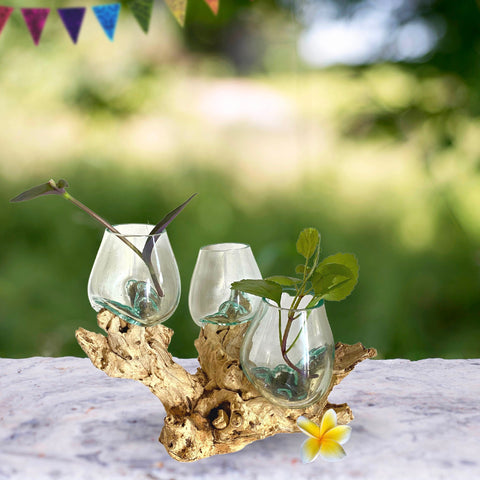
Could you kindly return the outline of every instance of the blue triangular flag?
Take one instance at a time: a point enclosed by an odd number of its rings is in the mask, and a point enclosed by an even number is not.
[[[92,7],[96,17],[103,29],[108,38],[113,42],[117,22],[121,5],[120,3],[112,3],[114,4],[109,4],[97,6]]]
[[[77,43],[78,38],[80,30],[85,14],[86,8],[82,7],[77,8],[61,8],[57,9],[58,12],[67,31],[71,38],[74,43]]]

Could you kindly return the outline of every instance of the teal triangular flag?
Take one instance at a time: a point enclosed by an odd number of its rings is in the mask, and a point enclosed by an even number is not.
[[[121,6],[121,3],[116,3],[112,4],[109,4],[91,7],[94,13],[108,38],[113,42],[116,27]]]
[[[154,0],[132,0],[129,5],[132,12],[144,32],[148,33],[152,10]]]

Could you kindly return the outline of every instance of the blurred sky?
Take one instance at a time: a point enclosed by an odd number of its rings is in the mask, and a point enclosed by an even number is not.
[[[442,33],[443,27],[440,21],[432,22],[417,18],[402,23],[399,9],[405,10],[406,0],[365,0],[352,10],[351,15],[346,17],[342,15],[338,3],[331,0],[306,0],[297,4],[297,15],[306,27],[299,40],[299,55],[307,64],[317,67],[324,67],[336,64],[354,65],[375,63],[382,60],[397,61],[418,61],[424,59],[435,46]]]

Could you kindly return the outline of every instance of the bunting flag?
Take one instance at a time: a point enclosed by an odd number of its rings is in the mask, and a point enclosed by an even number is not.
[[[50,12],[50,8],[22,8],[21,10],[26,24],[30,32],[35,45],[39,45],[40,38],[46,22],[48,16]]]
[[[108,38],[113,41],[121,7],[121,3],[113,3],[91,7],[94,14]],[[39,44],[46,22],[50,12],[50,8],[21,8],[22,15],[35,45]],[[66,30],[75,45],[77,42],[84,19],[87,7],[77,7],[73,8],[56,8]],[[129,6],[137,21],[144,32],[148,34],[154,0],[124,0]],[[188,0],[164,0],[167,6],[179,24],[184,27]],[[0,35],[15,8],[7,6],[0,6]],[[219,13],[220,0],[204,0],[215,16]]]
[[[13,8],[12,7],[0,6],[0,35],[2,31],[11,14],[13,10]]]
[[[56,9],[65,27],[73,42],[76,44],[78,39],[79,34],[83,21],[86,10],[86,7],[81,7],[77,8],[62,8]]]
[[[219,14],[218,13],[219,7],[219,0],[205,0],[205,1],[215,15]]]
[[[130,9],[137,20],[140,26],[145,33],[148,33],[149,27],[152,11],[153,4],[153,0],[133,0],[130,5]]]
[[[116,27],[121,6],[121,3],[112,3],[114,4],[109,4],[97,6],[92,7],[96,17],[103,29],[108,38],[113,42]]]
[[[180,25],[183,27],[185,23],[186,12],[187,6],[187,0],[165,0],[165,2]]]

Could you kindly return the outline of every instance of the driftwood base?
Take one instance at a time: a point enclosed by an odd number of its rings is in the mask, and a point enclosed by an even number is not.
[[[145,384],[162,402],[167,414],[159,440],[174,459],[184,462],[190,462],[214,455],[238,451],[250,443],[278,433],[297,432],[296,419],[302,414],[318,423],[326,409],[334,407],[340,424],[346,424],[354,418],[348,404],[332,405],[327,402],[328,393],[321,401],[306,409],[286,409],[273,405],[260,395],[243,374],[239,362],[239,351],[246,326],[220,327],[209,325],[202,329],[195,343],[199,356],[200,367],[195,374],[190,374],[173,360],[167,349],[174,331],[162,325],[144,328],[131,325],[104,309],[97,316],[99,326],[106,332],[107,337],[81,328],[76,331],[77,341],[95,366],[111,376],[135,379]],[[338,343],[336,347],[333,379],[328,394],[360,361],[376,356],[376,349],[364,348],[361,344],[349,345]]]

